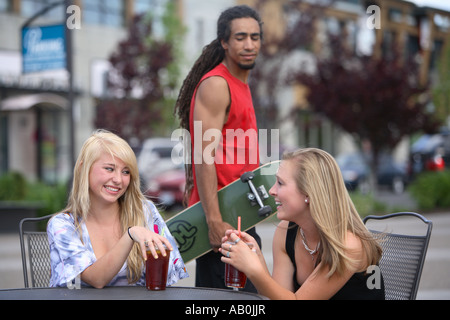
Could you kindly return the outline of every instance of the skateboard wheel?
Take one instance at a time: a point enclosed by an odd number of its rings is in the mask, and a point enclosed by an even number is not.
[[[271,206],[267,205],[263,207],[262,206],[259,210],[258,208],[258,215],[262,217],[265,217],[271,214],[272,212]]]
[[[240,178],[242,182],[246,183],[247,182],[250,180],[252,180],[254,176],[254,173],[250,171],[248,172],[246,172],[242,174]]]

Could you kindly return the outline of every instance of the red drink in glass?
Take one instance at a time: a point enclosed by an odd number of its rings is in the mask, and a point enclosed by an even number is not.
[[[160,250],[156,248],[156,251],[158,255],[157,259],[154,258],[151,251],[147,250],[146,273],[146,285],[148,290],[155,290],[153,291],[161,290],[165,290],[166,288],[168,269],[170,255],[170,251],[166,249],[166,254],[165,258],[161,253]]]
[[[229,264],[225,264],[225,284],[227,287],[238,288],[244,288],[246,283],[247,278],[245,274]]]

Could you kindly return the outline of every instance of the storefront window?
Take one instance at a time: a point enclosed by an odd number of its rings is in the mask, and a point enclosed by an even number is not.
[[[124,9],[124,4],[123,0],[82,0],[82,18],[86,23],[103,25],[107,25],[111,26],[120,27],[124,25],[124,16],[125,18]]]
[[[166,10],[167,2],[169,0],[135,0],[134,5],[134,12],[137,14],[151,14],[153,21],[153,33],[161,37],[164,35],[164,28],[162,18]]]
[[[7,1],[0,1],[0,12],[6,12],[11,10],[11,1],[9,0],[5,0]]]
[[[68,123],[64,112],[60,111],[45,112],[39,112],[40,122],[39,157],[40,161],[39,175],[41,180],[49,184],[55,184],[67,179],[69,175],[71,163],[69,157],[68,138],[67,134],[68,130],[66,130]]]
[[[21,11],[21,15],[26,17],[30,17],[50,5],[56,2],[53,0],[22,0],[20,5]],[[56,5],[55,7],[45,13],[41,17],[54,20],[56,18],[59,20],[65,17],[65,11],[63,5]]]

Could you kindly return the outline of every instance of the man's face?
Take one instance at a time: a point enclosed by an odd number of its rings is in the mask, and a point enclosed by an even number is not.
[[[240,18],[231,21],[231,32],[230,39],[226,42],[222,40],[222,45],[230,59],[238,65],[241,69],[248,70],[253,68],[261,46],[261,31],[258,22],[252,18]]]

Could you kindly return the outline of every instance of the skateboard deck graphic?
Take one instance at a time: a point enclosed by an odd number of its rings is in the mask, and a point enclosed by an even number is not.
[[[238,216],[242,216],[241,228],[245,231],[268,218],[276,213],[276,207],[274,199],[268,195],[268,191],[272,187],[276,180],[275,176],[280,161],[274,161],[260,167],[251,172],[245,173],[241,178],[236,180],[218,191],[218,200],[223,220],[237,229],[237,224]],[[166,221],[167,226],[179,245],[179,250],[185,263],[199,257],[208,252],[212,249],[209,242],[208,231],[205,215],[202,205],[198,202],[177,214]]]

